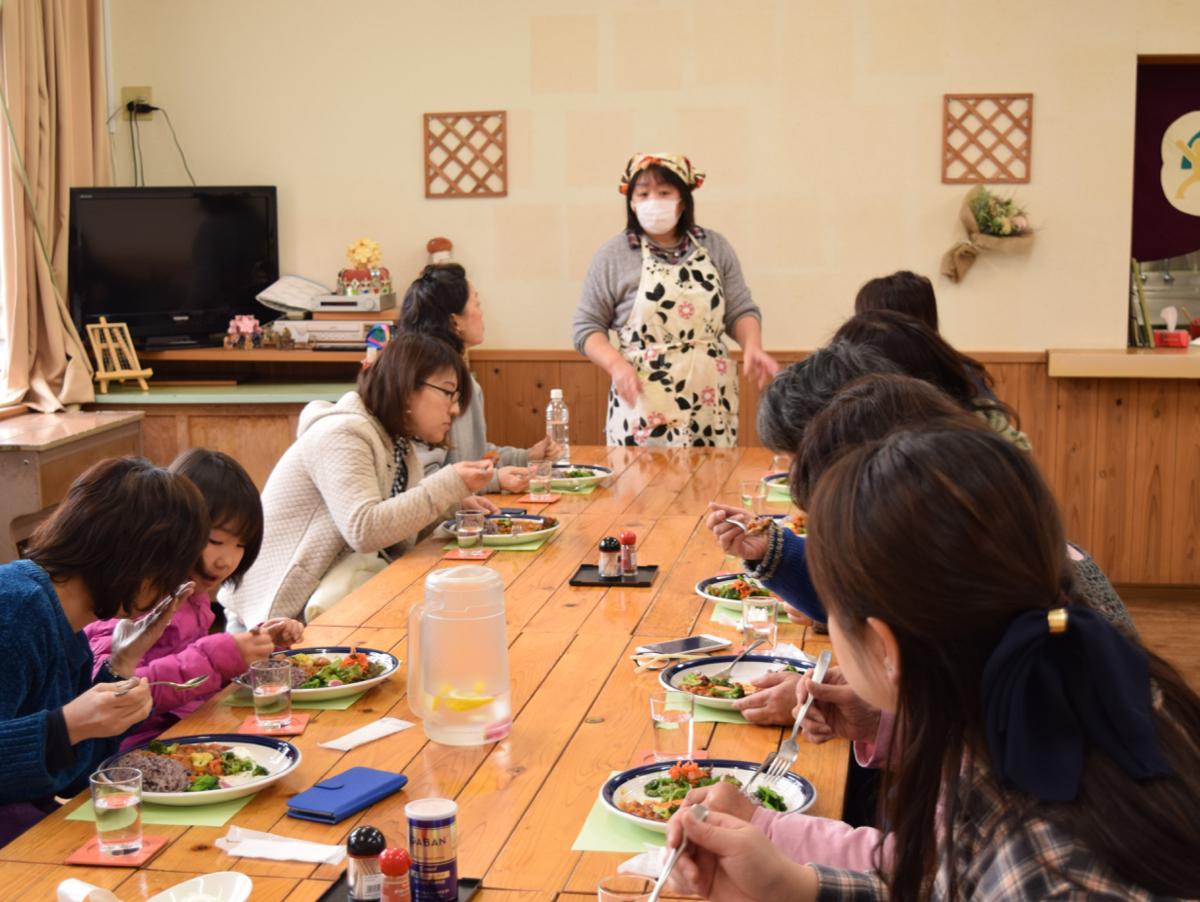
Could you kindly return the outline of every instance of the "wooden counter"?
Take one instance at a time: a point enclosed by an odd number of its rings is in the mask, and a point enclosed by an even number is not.
[[[1090,350],[1070,349],[1051,349],[1048,353],[1048,375],[1052,378],[1180,379],[1200,379],[1200,347],[1193,346],[1186,349],[1101,349]]]

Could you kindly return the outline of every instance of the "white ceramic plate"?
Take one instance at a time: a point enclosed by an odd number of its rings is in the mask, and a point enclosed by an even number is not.
[[[506,534],[484,534],[482,538],[484,547],[502,547],[527,543],[551,536],[561,527],[560,521],[552,517],[542,517],[534,515],[522,515],[518,517],[508,517],[508,515],[489,515],[486,519],[492,520],[499,519],[515,519],[525,521],[537,521],[543,524],[543,528],[529,531],[524,531],[516,535]],[[445,521],[442,525],[442,529],[453,537],[456,533],[456,525],[454,521]]]
[[[275,654],[289,657],[298,654],[337,656],[343,656],[355,651],[365,654],[371,662],[383,665],[384,669],[380,674],[367,680],[336,686],[304,689],[294,688],[292,692],[293,701],[334,699],[357,694],[378,684],[391,677],[396,671],[401,663],[399,659],[387,652],[364,647],[336,646],[293,648]],[[247,675],[243,674],[233,680],[245,693],[250,691]]]
[[[801,660],[765,655],[748,655],[735,665],[728,677],[736,682],[749,683],[769,672],[783,670],[790,666],[802,671],[812,669],[813,663]],[[723,655],[692,661],[681,661],[663,670],[659,677],[662,688],[687,691],[680,685],[683,678],[689,673],[709,674],[717,672],[729,664],[737,655]],[[714,708],[730,710],[734,708],[734,700],[695,695],[694,699],[696,704]]]
[[[663,762],[630,769],[612,777],[600,789],[600,798],[605,807],[614,815],[657,833],[666,833],[666,822],[640,817],[622,810],[617,806],[624,801],[639,802],[649,800],[642,789],[648,782],[659,777],[674,766],[674,762]],[[805,778],[790,772],[770,787],[782,796],[788,813],[803,811],[813,804],[816,798],[816,788]],[[757,771],[760,764],[726,759],[711,759],[696,762],[702,767],[711,768],[714,776],[733,775],[744,785]]]
[[[769,490],[774,489],[786,492],[789,490],[788,479],[790,475],[786,472],[769,473],[760,480]]]
[[[754,586],[762,587],[761,581],[752,578],[743,573],[739,574],[723,574],[707,578],[697,583],[695,587],[696,594],[705,599],[713,601],[719,604],[740,608],[745,600],[727,598],[711,593],[710,589],[742,578]],[[755,596],[775,598],[779,597],[773,594],[769,596]]]
[[[290,743],[273,737],[231,733],[220,733],[166,738],[157,741],[187,745],[217,743],[231,747],[241,756],[250,758],[268,770],[267,774],[235,786],[195,792],[143,792],[143,801],[152,803],[180,807],[198,806],[240,798],[257,792],[278,781],[299,766],[301,759],[300,750]],[[114,767],[119,759],[130,752],[147,749],[148,742],[112,756],[99,765],[99,769]]]
[[[200,876],[175,885],[151,897],[147,902],[193,902],[197,899],[212,900],[216,902],[244,902],[248,899],[253,888],[253,883],[250,877],[245,874],[231,871],[221,871]]]
[[[612,469],[598,465],[578,464],[572,464],[564,467],[555,467],[554,471],[571,469],[592,471],[593,475],[584,477],[568,477],[555,476],[552,470],[551,489],[577,489],[592,485],[597,485],[612,475]]]

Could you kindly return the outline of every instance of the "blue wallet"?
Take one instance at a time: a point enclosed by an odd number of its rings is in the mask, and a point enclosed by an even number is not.
[[[355,767],[317,783],[311,788],[292,797],[287,804],[289,817],[329,824],[335,824],[402,788],[407,782],[406,775],[364,767]]]

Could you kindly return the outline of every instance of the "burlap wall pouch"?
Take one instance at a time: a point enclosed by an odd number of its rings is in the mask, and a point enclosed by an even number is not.
[[[957,283],[963,279],[981,252],[992,252],[1014,254],[1027,252],[1033,243],[1034,233],[1027,228],[1023,231],[1005,236],[984,233],[974,213],[974,204],[987,190],[981,186],[976,186],[966,195],[960,208],[959,218],[967,234],[967,240],[958,242],[944,254],[941,264],[941,273]]]

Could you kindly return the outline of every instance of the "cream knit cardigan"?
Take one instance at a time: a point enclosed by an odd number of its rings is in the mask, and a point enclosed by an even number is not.
[[[410,546],[424,528],[432,526],[471,492],[453,467],[446,467],[425,478],[412,447],[407,457],[408,484],[404,492],[391,496],[395,467],[393,441],[381,424],[366,408],[357,392],[349,392],[336,403],[312,402],[301,413],[297,438],[272,471],[262,495],[264,514],[264,537],[259,557],[236,589],[225,587],[218,597],[228,612],[249,627],[272,617],[298,617],[325,574],[340,560],[352,552],[373,554],[388,548],[393,554]]]

